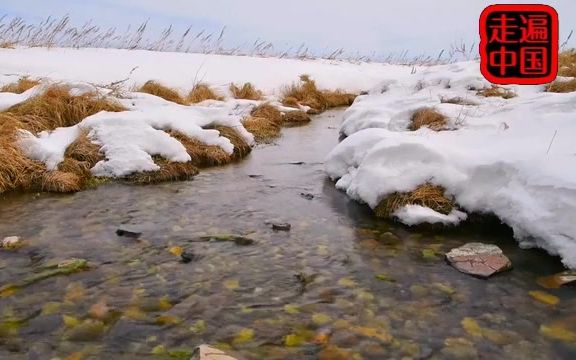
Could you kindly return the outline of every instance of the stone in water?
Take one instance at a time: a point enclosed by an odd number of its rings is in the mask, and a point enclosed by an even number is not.
[[[487,278],[497,273],[511,269],[512,265],[509,259],[505,256],[500,248],[496,245],[479,243],[469,243],[457,248],[453,249],[446,254],[447,261],[454,267],[461,272],[483,278]]]

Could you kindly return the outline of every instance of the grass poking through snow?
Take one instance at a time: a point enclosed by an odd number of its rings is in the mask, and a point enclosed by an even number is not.
[[[259,100],[261,100],[263,96],[262,92],[258,90],[250,83],[245,83],[240,87],[233,83],[232,83],[229,88],[232,94],[235,99]]]
[[[513,91],[505,89],[501,87],[494,85],[493,85],[489,88],[483,89],[478,91],[477,94],[478,96],[491,97],[501,97],[504,99],[510,99],[516,97],[516,95]]]
[[[31,79],[27,77],[21,77],[17,82],[11,83],[5,85],[0,88],[0,92],[7,92],[19,94],[23,93],[28,90],[36,86],[40,83],[38,80]]]
[[[152,80],[148,81],[136,91],[146,93],[153,95],[163,98],[165,100],[177,103],[183,105],[186,103],[183,97],[179,94],[177,90],[170,88]]]
[[[571,49],[563,51],[559,54],[559,64],[558,75],[568,77],[576,77],[576,49]]]
[[[377,217],[386,218],[391,217],[395,211],[407,205],[418,205],[430,208],[442,214],[449,214],[455,206],[452,200],[446,197],[444,189],[439,186],[429,184],[425,184],[418,187],[414,190],[410,192],[398,193],[393,193],[382,200],[374,210]]]
[[[195,85],[188,95],[187,99],[188,103],[193,103],[191,104],[199,103],[206,100],[216,100],[221,101],[225,99],[213,90],[206,84],[201,83]]]
[[[318,114],[330,108],[351,105],[357,95],[347,93],[337,90],[335,91],[319,90],[316,85],[315,81],[311,79],[307,74],[300,77],[300,82],[284,88],[282,92],[282,103],[284,106],[298,108],[305,105],[311,109],[307,113],[314,114]]]
[[[423,127],[427,127],[434,131],[438,131],[445,130],[447,126],[447,117],[439,112],[432,108],[421,108],[413,113],[411,117],[410,123],[408,128],[412,131],[415,131]]]

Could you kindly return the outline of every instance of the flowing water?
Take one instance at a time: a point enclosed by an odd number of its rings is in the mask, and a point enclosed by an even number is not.
[[[15,252],[0,251],[0,342],[0,359],[100,359],[189,358],[190,349],[207,342],[248,359],[352,359],[455,358],[564,359],[576,358],[576,293],[573,288],[542,289],[536,279],[563,270],[558,260],[536,250],[520,250],[507,231],[485,231],[494,227],[482,224],[455,231],[414,230],[375,219],[367,208],[348,199],[324,176],[322,160],[337,143],[340,112],[326,112],[306,127],[286,129],[277,144],[262,146],[241,163],[204,171],[192,181],[140,187],[113,183],[73,195],[30,194],[5,196],[0,203],[0,236],[18,235],[28,240],[28,246]],[[443,261],[443,253],[472,240],[498,244],[512,260],[514,270],[484,281],[459,273]],[[48,265],[72,258],[88,259],[90,266],[86,271],[30,279],[31,274],[44,274]],[[218,234],[241,235],[255,240],[254,244],[242,246],[230,241],[206,241],[205,237]],[[537,289],[560,298],[556,306],[540,302],[528,294]],[[116,236],[119,226],[142,231],[140,239]],[[168,250],[178,245],[194,256],[187,264]],[[272,231],[269,221],[291,223],[291,231]]]

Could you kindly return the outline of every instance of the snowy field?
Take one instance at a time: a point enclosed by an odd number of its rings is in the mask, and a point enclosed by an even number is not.
[[[478,96],[476,90],[491,87],[480,75],[478,62],[467,62],[419,69],[413,74],[387,77],[367,95],[358,97],[353,105],[346,111],[340,131],[346,138],[328,156],[326,171],[349,196],[374,208],[388,195],[397,192],[408,192],[425,183],[442,186],[460,208],[447,215],[416,205],[408,205],[394,212],[396,218],[409,225],[425,222],[455,224],[466,219],[466,213],[493,213],[510,226],[522,247],[540,247],[553,254],[560,255],[565,265],[576,269],[576,100],[576,93],[544,93],[544,86],[509,87],[517,96],[510,99]],[[448,124],[445,130],[436,132],[424,127],[414,132],[408,129],[412,114],[421,107],[430,107],[447,116]],[[459,96],[456,104],[445,101]]]

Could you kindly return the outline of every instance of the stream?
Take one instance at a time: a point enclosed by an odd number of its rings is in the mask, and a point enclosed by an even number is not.
[[[323,173],[323,160],[337,142],[341,111],[330,111],[316,117],[309,126],[285,129],[275,144],[258,146],[245,161],[223,167],[204,170],[191,181],[139,186],[112,183],[72,195],[38,194],[8,194],[0,199],[0,237],[18,235],[29,243],[17,251],[0,251],[0,323],[0,359],[187,359],[195,346],[206,342],[245,359],[532,359],[576,359],[576,340],[570,337],[576,330],[576,293],[574,288],[543,289],[536,279],[564,270],[559,260],[540,251],[520,249],[505,227],[489,223],[453,230],[411,229],[375,218],[366,207],[349,199]],[[443,253],[472,240],[498,244],[513,263],[514,269],[485,281],[460,273],[445,262]],[[23,280],[71,257],[89,260],[90,269],[72,274],[51,276],[29,284]],[[232,234],[254,239],[254,244],[237,244],[232,241],[205,241],[211,236]],[[541,303],[528,294],[538,289],[559,297],[557,305]],[[142,233],[139,239],[115,235],[118,228],[130,228]],[[291,223],[291,231],[273,231],[270,222]],[[192,260],[186,263],[169,250],[183,248]],[[12,289],[9,284],[27,284]]]

